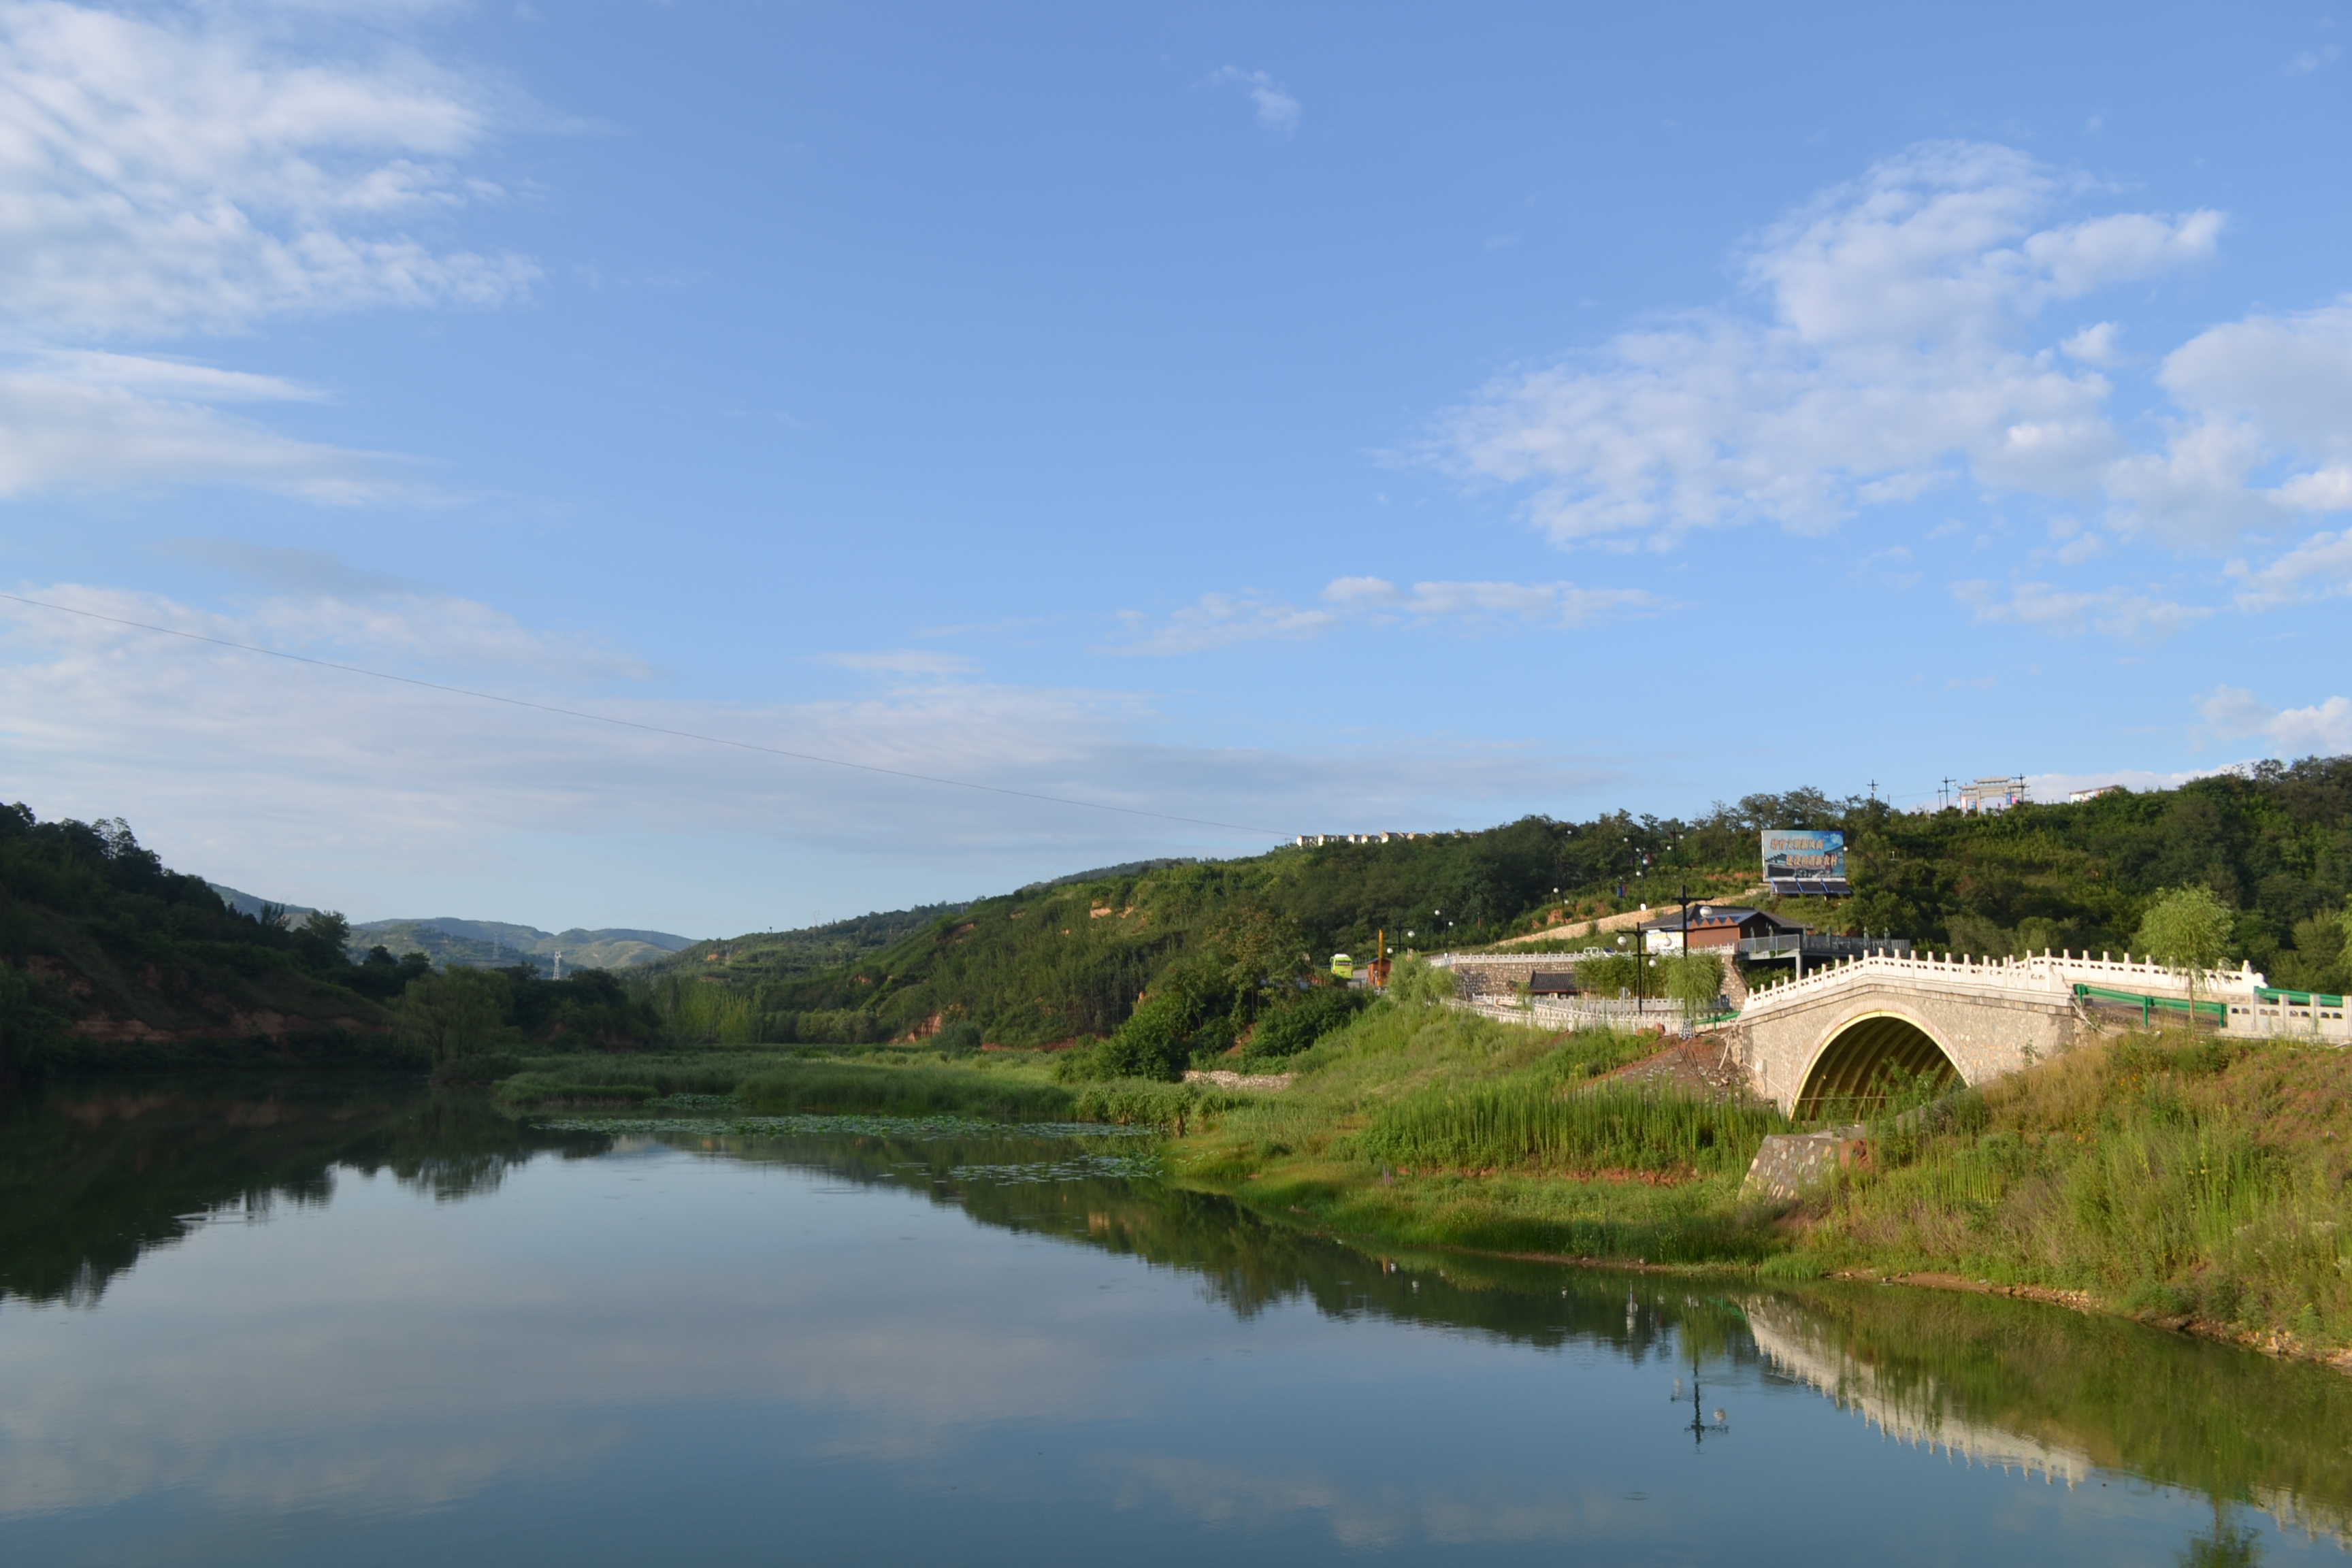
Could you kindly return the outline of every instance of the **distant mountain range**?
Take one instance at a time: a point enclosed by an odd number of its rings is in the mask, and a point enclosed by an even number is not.
[[[555,934],[521,924],[446,917],[380,921],[352,925],[348,948],[356,955],[380,944],[396,954],[422,951],[441,966],[501,967],[527,960],[539,961],[542,968],[551,968],[559,952],[565,967],[617,969],[645,964],[695,945],[694,939],[661,931],[614,928],[590,930],[576,927]],[[237,912],[258,916],[267,900],[224,885],[207,884]],[[282,906],[296,921],[314,911],[306,906]]]

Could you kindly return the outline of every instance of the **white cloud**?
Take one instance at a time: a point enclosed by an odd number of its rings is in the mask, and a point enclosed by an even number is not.
[[[274,378],[116,354],[47,354],[0,368],[0,499],[56,488],[209,484],[239,484],[331,503],[373,500],[405,487],[398,465],[381,456],[294,440],[209,405],[214,403],[309,397],[309,392]]]
[[[2132,641],[2158,641],[2213,616],[2213,611],[2116,587],[2089,592],[2064,591],[2046,583],[2027,582],[2012,584],[2005,599],[1992,584],[1979,580],[1954,583],[1953,596],[1970,608],[1977,622],[2016,624],[2061,637],[2078,636],[2089,630]]]
[[[2352,699],[2335,695],[2313,706],[2280,710],[2262,702],[2252,691],[2222,686],[2200,700],[2200,712],[2212,734],[2230,740],[2258,736],[2265,740],[2279,756],[2352,753]]]
[[[2120,322],[2103,319],[2035,348],[2036,323],[2053,307],[2116,283],[2171,276],[2214,255],[2223,219],[2213,212],[2063,216],[2086,187],[2006,148],[1937,142],[1888,160],[1763,232],[1741,256],[1741,271],[1760,311],[1700,310],[1621,333],[1590,354],[1498,380],[1445,422],[1436,458],[1465,477],[1528,488],[1531,518],[1557,542],[1673,546],[1692,530],[1767,521],[1801,531],[1826,531],[1870,506],[1909,500],[1964,479],[1988,490],[2102,505],[2108,532],[2194,549],[2213,549],[2249,531],[2285,532],[2302,517],[2352,510],[2352,296],[2305,312],[2258,312],[2201,331],[2161,358],[2152,380],[2168,403],[2156,417],[2159,441],[2135,450],[2110,417],[2111,372],[2125,364]]]
[[[404,488],[383,458],[293,440],[219,412],[226,405],[319,398],[320,393],[277,377],[104,350],[99,345],[247,330],[273,318],[383,307],[491,306],[517,297],[539,274],[528,258],[449,247],[434,237],[458,212],[502,195],[460,167],[487,142],[496,118],[490,91],[394,42],[386,28],[420,6],[249,8],[160,5],[123,12],[43,0],[0,0],[0,344],[16,351],[0,371],[0,497],[42,489],[230,483],[329,501],[375,500]]]
[[[485,93],[414,53],[378,43],[363,57],[323,58],[224,9],[162,6],[130,15],[61,3],[0,4],[0,307],[21,329],[104,337],[242,327],[271,315],[378,306],[501,302],[530,284],[538,268],[524,258],[437,248],[407,230],[499,193],[456,166],[488,138],[492,118]]]
[[[2121,355],[2117,341],[2122,329],[2113,321],[2102,321],[2087,327],[2063,340],[2060,344],[2061,351],[2072,358],[2095,366],[2109,367],[2119,362]]]
[[[835,867],[839,899],[870,898],[877,884],[905,885],[909,898],[1151,854],[1255,852],[1259,837],[793,760],[312,668],[0,601],[0,798],[26,800],[45,815],[124,816],[175,864],[247,888],[389,917],[387,888],[454,909],[457,888],[499,882],[466,902],[531,914],[568,869],[530,858],[547,835],[593,837],[597,873],[583,893],[619,915],[708,897],[678,884],[688,841],[719,843],[740,885],[747,856]],[[1510,745],[1465,745],[1429,737],[1321,755],[1168,742],[1148,700],[1124,691],[1009,686],[941,666],[870,667],[871,687],[839,700],[751,704],[658,696],[642,662],[593,638],[550,635],[474,602],[407,586],[336,581],[322,563],[261,561],[261,569],[327,575],[327,592],[284,591],[234,616],[159,598],[66,584],[22,591],[79,609],[794,753],[1286,833],[1340,821],[1440,826],[1570,796],[1612,774]],[[779,897],[772,886],[721,897],[772,911]],[[722,924],[728,915],[704,908],[688,930]],[[548,916],[572,924],[595,911],[553,910]]]
[[[2056,173],[2006,147],[1933,142],[1885,162],[1763,233],[1743,256],[1743,272],[1762,317],[1706,310],[1622,333],[1591,355],[1497,381],[1446,421],[1439,458],[1465,476],[1532,487],[1531,516],[1559,543],[1598,539],[1668,545],[1694,529],[1765,520],[1806,531],[1830,528],[1864,504],[1915,496],[1964,476],[1995,488],[2089,496],[2124,448],[2105,413],[2110,384],[2094,370],[2069,371],[2025,344],[2026,331],[2045,309],[2116,283],[2167,275],[2211,257],[2223,222],[2218,213],[2122,214],[2063,222],[2053,216],[2071,190]],[[2095,327],[2073,339],[2086,354],[2114,342]]]
[[[2321,532],[2309,537],[2259,571],[2250,569],[2243,562],[2231,562],[2226,571],[2243,584],[2234,600],[2240,609],[2253,611],[2315,599],[2352,595],[2352,528],[2336,533]]]
[[[1216,82],[1239,86],[1247,92],[1255,106],[1259,123],[1267,129],[1288,133],[1296,131],[1303,114],[1301,102],[1280,88],[1269,74],[1261,70],[1244,70],[1229,65],[1215,74]]]
[[[2286,522],[2294,514],[2352,510],[2352,300],[2290,315],[2259,314],[2209,329],[2168,355],[2157,378],[2179,407],[2162,453],[2135,456],[2117,464],[2109,487],[2140,521],[2176,543],[2210,542],[2246,527]]]
[[[1656,612],[1666,605],[1644,589],[1582,588],[1572,583],[1424,582],[1404,588],[1375,576],[1337,578],[1322,591],[1320,607],[1303,607],[1249,595],[1207,594],[1158,625],[1135,611],[1124,616],[1133,639],[1109,651],[1161,655],[1192,653],[1258,640],[1306,640],[1355,619],[1374,625],[1449,626],[1459,631],[1475,631],[1509,624],[1573,627]]]
[[[1273,639],[1305,640],[1339,626],[1341,616],[1332,609],[1309,609],[1267,600],[1251,592],[1238,595],[1211,593],[1202,595],[1194,605],[1175,610],[1165,623],[1156,626],[1139,612],[1123,612],[1121,616],[1133,640],[1117,647],[1113,651],[1150,654],[1180,654],[1203,651],[1245,642]]]

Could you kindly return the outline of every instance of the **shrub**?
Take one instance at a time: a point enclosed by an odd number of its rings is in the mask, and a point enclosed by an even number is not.
[[[1434,966],[1414,957],[1394,962],[1384,994],[1399,1005],[1410,1007],[1423,1007],[1439,1005],[1453,999],[1459,993],[1455,979],[1450,969]]]
[[[1317,987],[1266,1013],[1260,1019],[1246,1047],[1250,1058],[1279,1058],[1293,1056],[1312,1047],[1321,1037],[1345,1026],[1371,998],[1367,992],[1334,987]]]

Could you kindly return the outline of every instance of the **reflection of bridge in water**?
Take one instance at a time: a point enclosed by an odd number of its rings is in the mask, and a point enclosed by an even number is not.
[[[2130,1468],[2096,1458],[2079,1442],[2022,1432],[1967,1414],[1930,1373],[1897,1375],[1854,1353],[1830,1323],[1809,1316],[1792,1302],[1763,1296],[1742,1303],[1752,1339],[1767,1365],[1786,1377],[1812,1388],[1846,1412],[1860,1415],[1889,1439],[1974,1466],[1980,1465],[2073,1488],[2102,1470],[2130,1475]],[[2300,1498],[2288,1489],[2254,1484],[2239,1495],[2286,1528],[2298,1530],[2314,1539],[2324,1535],[2352,1550],[2352,1517],[2338,1509]]]
[[[1931,1375],[1898,1387],[1884,1380],[1877,1367],[1857,1358],[1789,1304],[1760,1298],[1745,1303],[1749,1330],[1766,1362],[1783,1375],[1811,1386],[1844,1410],[1859,1415],[1890,1439],[1962,1460],[2074,1486],[2097,1468],[2095,1459],[2081,1450],[1971,1420],[1952,1407]]]

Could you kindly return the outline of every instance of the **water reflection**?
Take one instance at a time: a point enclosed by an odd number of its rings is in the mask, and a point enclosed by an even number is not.
[[[590,1134],[539,1132],[496,1112],[479,1093],[426,1093],[410,1078],[360,1082],[344,1077],[251,1075],[197,1080],[152,1079],[64,1086],[0,1097],[0,1298],[89,1306],[149,1248],[179,1243],[198,1225],[227,1216],[265,1217],[277,1207],[323,1205],[333,1195],[336,1170],[390,1173],[404,1184],[451,1201],[495,1191],[508,1170],[546,1152],[578,1158],[604,1152],[610,1140]]]
[[[1811,1389],[1857,1426],[1936,1458],[2075,1489],[2126,1476],[2206,1498],[2211,1522],[2177,1549],[2180,1563],[2253,1563],[2263,1548],[2248,1510],[2341,1542],[2352,1519],[2352,1384],[2338,1375],[2069,1312],[1983,1297],[1858,1287],[1764,1289],[1741,1278],[1713,1281],[1412,1251],[1369,1253],[1203,1195],[1124,1175],[1140,1146],[1132,1141],[1043,1142],[1015,1134],[621,1135],[533,1129],[496,1114],[479,1095],[427,1094],[412,1084],[289,1079],[230,1087],[159,1083],[61,1089],[0,1112],[0,1298],[92,1305],[151,1248],[175,1245],[205,1222],[328,1205],[341,1173],[389,1175],[406,1190],[453,1204],[490,1194],[533,1160],[606,1155],[617,1173],[689,1152],[713,1170],[809,1172],[848,1188],[897,1191],[1001,1233],[1124,1258],[1182,1280],[1231,1320],[1249,1324],[1297,1305],[1339,1323],[1412,1325],[1497,1349],[1527,1348],[1656,1371],[1642,1398],[1700,1452],[1752,1453],[1767,1438],[1740,1405],[1762,1389]],[[269,1484],[290,1494],[370,1490],[376,1510],[448,1505],[499,1476],[588,1466],[628,1442],[625,1422],[557,1407],[593,1367],[598,1412],[657,1400],[783,1399],[846,1414],[825,1438],[828,1455],[910,1464],[944,1451],[940,1432],[1102,1420],[1112,1408],[1116,1346],[1061,1343],[1050,1314],[982,1321],[872,1297],[882,1266],[871,1259],[793,1278],[764,1309],[800,1338],[733,1339],[719,1309],[649,1342],[642,1333],[646,1294],[583,1296],[564,1273],[538,1298],[497,1303],[528,1335],[491,1341],[511,1396],[459,1363],[413,1418],[415,1474],[393,1483],[383,1430],[300,1452],[336,1482],[285,1468]],[[1635,1526],[1644,1495],[1405,1492],[1333,1455],[1287,1467],[1195,1452],[1124,1455],[1120,1498],[1156,1497],[1208,1523],[1315,1515],[1343,1542],[1391,1542],[1412,1525],[1432,1541],[1577,1539]],[[188,1379],[206,1410],[238,1409],[239,1430],[310,1433],[374,1394],[370,1366],[317,1363],[298,1380],[303,1400],[240,1384],[221,1366]],[[26,1454],[64,1455],[94,1419],[141,1420],[138,1378],[127,1370],[97,1398],[62,1384],[16,1413]],[[89,1506],[194,1483],[193,1447],[182,1441],[147,1475],[95,1475],[96,1443],[51,1481],[20,1471],[9,1492]],[[694,1273],[775,1205],[748,1201],[667,1252],[635,1243],[634,1268]],[[575,1202],[533,1219],[542,1230],[572,1224],[577,1251],[621,1232]],[[439,1297],[372,1285],[368,1300],[392,1322],[423,1321]],[[843,1246],[859,1241],[864,1209],[844,1216]]]

